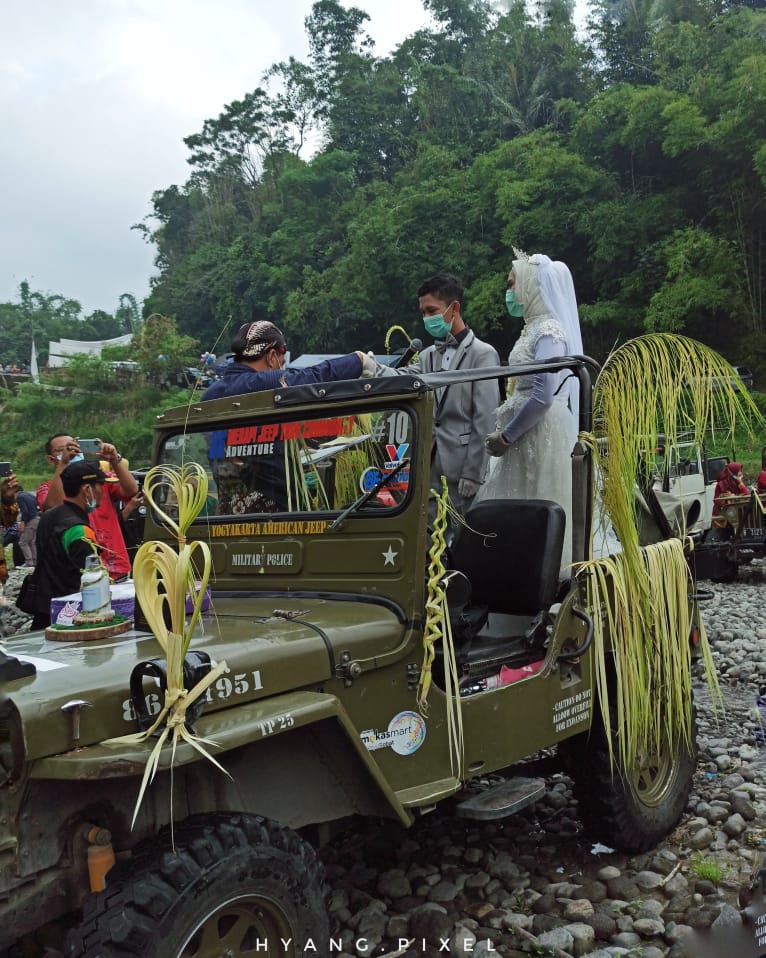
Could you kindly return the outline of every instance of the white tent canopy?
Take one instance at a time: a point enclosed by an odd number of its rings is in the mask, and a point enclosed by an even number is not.
[[[130,344],[133,338],[132,334],[127,334],[122,336],[110,339],[97,341],[79,341],[67,339],[62,339],[57,342],[49,340],[49,352],[48,365],[55,368],[64,366],[68,358],[74,355],[82,354],[100,357],[103,347],[126,346]]]

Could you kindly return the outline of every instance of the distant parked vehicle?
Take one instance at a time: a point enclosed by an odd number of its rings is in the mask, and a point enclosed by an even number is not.
[[[717,524],[713,516],[716,482],[729,459],[724,456],[708,457],[703,446],[686,439],[671,447],[660,446],[661,454],[656,457],[656,475],[650,486],[651,497],[665,518],[670,529],[676,532],[682,529],[695,540],[694,555],[696,578],[722,582],[733,581],[737,575],[739,566],[766,555],[766,496],[752,489],[750,493],[718,500],[721,507]],[[658,516],[650,501],[648,510]],[[762,461],[766,464],[766,446]]]
[[[749,368],[744,366],[735,365],[731,367],[736,375],[730,376],[728,380],[731,385],[736,387],[740,382],[747,390],[752,390],[754,381],[753,374]],[[726,381],[724,377],[713,377],[712,382],[713,389],[720,389]]]
[[[734,365],[734,370],[741,380],[743,384],[747,389],[751,390],[753,389],[754,381],[753,372],[747,367]]]
[[[140,366],[138,362],[132,361],[111,361],[109,364],[110,369],[118,373],[138,373],[140,370]]]
[[[179,387],[196,388],[204,389],[214,381],[217,377],[212,373],[206,371],[202,371],[195,367],[184,367],[177,373],[177,384]]]

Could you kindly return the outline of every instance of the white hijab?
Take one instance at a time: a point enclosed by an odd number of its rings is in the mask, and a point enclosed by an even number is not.
[[[536,301],[538,292],[548,313],[560,323],[566,336],[566,355],[583,355],[583,346],[575,291],[572,277],[567,265],[560,261],[554,261],[544,254],[535,254],[526,259],[521,255],[512,263],[517,287],[517,298],[524,306],[525,319],[529,318],[527,311],[536,312],[539,306]],[[579,385],[576,376],[570,374],[563,385],[573,416],[574,441],[579,430]]]

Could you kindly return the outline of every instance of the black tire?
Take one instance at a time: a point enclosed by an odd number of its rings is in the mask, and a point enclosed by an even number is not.
[[[90,897],[80,927],[68,933],[64,954],[72,958],[188,958],[227,954],[237,955],[265,939],[269,941],[268,952],[262,948],[256,952],[269,958],[302,955],[309,939],[321,954],[330,936],[327,893],[323,869],[312,848],[293,831],[261,817],[220,813],[192,818],[175,828],[175,851],[165,830],[158,839],[140,849],[129,863],[117,866],[108,874],[106,891]],[[293,939],[286,951],[281,939]]]
[[[578,802],[580,816],[586,829],[594,839],[626,852],[640,852],[652,849],[676,827],[687,804],[696,766],[696,720],[693,713],[691,747],[680,739],[673,743],[666,742],[660,754],[647,755],[631,773],[623,775],[618,766],[616,753],[614,767],[611,763],[603,726],[594,712],[594,726],[591,731],[562,743],[559,747],[565,767],[574,780],[574,792]],[[613,742],[617,750],[617,735],[613,732]]]

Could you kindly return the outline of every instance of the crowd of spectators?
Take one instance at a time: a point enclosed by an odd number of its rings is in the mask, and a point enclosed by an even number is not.
[[[7,580],[6,548],[11,546],[14,566],[34,567],[35,591],[42,607],[26,610],[33,613],[35,627],[44,627],[48,606],[43,598],[63,593],[54,591],[62,582],[63,567],[56,569],[63,562],[70,574],[67,580],[68,592],[76,591],[75,573],[82,567],[82,549],[99,555],[112,580],[117,581],[130,575],[132,557],[138,544],[131,540],[129,554],[123,530],[129,517],[141,511],[142,499],[138,485],[126,462],[112,444],[97,439],[94,444],[97,459],[87,461],[75,437],[57,433],[46,442],[44,453],[51,470],[51,478],[39,486],[35,494],[24,491],[9,462],[2,464],[7,474],[0,479],[0,515],[3,551],[0,555],[0,586]]]

